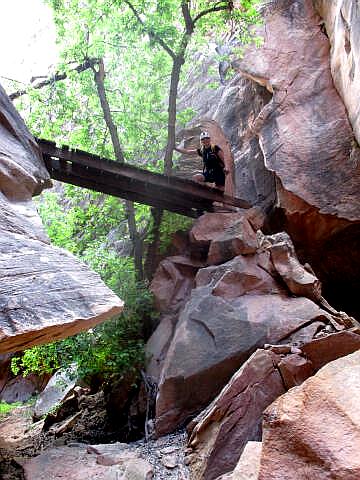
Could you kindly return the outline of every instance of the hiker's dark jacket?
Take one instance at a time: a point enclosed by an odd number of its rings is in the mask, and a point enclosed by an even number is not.
[[[205,178],[205,182],[214,183],[218,186],[224,186],[225,182],[224,165],[221,159],[218,155],[218,152],[222,149],[217,145],[212,145],[206,148],[205,147],[197,149],[198,155],[202,157],[203,161],[203,174]]]

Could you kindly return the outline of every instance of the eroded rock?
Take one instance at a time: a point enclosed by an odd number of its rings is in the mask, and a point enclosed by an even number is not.
[[[251,441],[247,443],[238,463],[233,472],[228,474],[223,475],[216,480],[258,480],[258,476],[260,467],[260,462],[262,447],[262,443]]]
[[[259,480],[287,480],[313,478],[320,480],[335,478],[342,480],[357,480],[360,475],[360,462],[358,452],[360,441],[360,418],[357,402],[360,392],[360,350],[352,354],[332,362],[322,368],[315,376],[308,379],[299,387],[295,387],[275,401],[265,412],[264,419],[263,447],[260,467]]]
[[[360,145],[360,121],[358,105],[358,101],[360,97],[360,67],[359,63],[360,55],[359,41],[360,33],[360,6],[358,2],[354,0],[314,0],[315,5],[324,22],[325,31],[329,38],[331,46],[330,56],[331,62],[331,71],[336,87],[340,94],[346,106],[353,129],[358,142]]]
[[[165,329],[159,328],[154,334],[150,342],[158,347],[156,378],[160,378],[156,407],[156,434],[163,434],[171,431],[204,406],[218,393],[231,376],[252,353],[266,343],[280,343],[287,339],[300,345],[311,340],[316,333],[330,324],[332,329],[337,330],[353,325],[350,316],[346,321],[322,299],[320,283],[309,267],[305,268],[299,263],[289,236],[283,233],[269,237],[253,232],[253,237],[259,243],[256,252],[236,256],[224,264],[199,269],[196,275],[194,288],[175,325],[169,318],[165,331],[166,335],[158,336]],[[232,214],[207,214],[208,222],[197,221],[190,236],[193,243],[197,242],[206,249],[220,235],[236,236],[232,226],[237,224],[242,213]],[[291,364],[283,366],[288,382],[300,382],[310,374],[311,369],[304,359],[303,373],[299,364],[291,374]],[[312,301],[317,299],[326,309]],[[150,362],[150,369],[154,371],[154,364]]]
[[[26,480],[47,480],[50,478],[65,478],[69,480],[82,480],[90,478],[98,478],[104,480],[150,480],[153,476],[153,470],[150,464],[146,460],[132,456],[125,455],[120,463],[115,465],[104,465],[97,462],[98,455],[88,454],[86,448],[82,447],[58,447],[47,450],[39,456],[30,459],[24,462],[23,465]]]
[[[190,466],[193,479],[213,480],[225,472],[233,471],[246,444],[250,440],[261,440],[262,411],[277,398],[285,392],[282,380],[276,365],[280,358],[268,351],[257,350],[231,379],[218,396],[191,424],[190,429],[193,428],[188,444],[193,447]]]
[[[276,343],[290,335],[291,332],[316,319],[322,312],[320,308],[308,299],[302,298],[289,298],[278,295],[247,295],[229,300],[211,294],[211,287],[205,286],[194,290],[191,298],[181,315],[175,335],[167,354],[160,382],[156,408],[156,429],[159,434],[171,431],[189,416],[208,403],[237,369],[251,354],[257,347],[261,347],[264,343]]]

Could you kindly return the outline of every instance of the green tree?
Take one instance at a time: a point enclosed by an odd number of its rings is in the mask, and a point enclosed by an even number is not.
[[[248,25],[256,19],[255,0],[243,0],[241,9],[233,10],[230,2],[163,0],[112,1],[108,0],[50,0],[54,11],[61,51],[61,61],[50,78],[17,95],[17,106],[22,112],[30,128],[36,136],[53,140],[121,161],[125,161],[154,170],[171,171],[177,113],[176,98],[182,68],[191,57],[188,47],[203,44],[209,31],[224,31],[230,18],[237,17],[246,34]],[[126,312],[117,320],[100,325],[93,330],[59,343],[54,347],[44,347],[33,349],[13,363],[30,372],[39,365],[43,368],[57,368],[64,363],[76,360],[86,376],[103,370],[108,375],[139,364],[142,358],[143,325],[151,315],[150,297],[145,287],[136,280],[142,277],[142,241],[150,223],[149,208],[139,205],[128,205],[118,199],[66,185],[62,196],[49,192],[39,204],[40,211],[53,242],[72,251],[98,272],[109,286],[125,300]],[[126,257],[121,257],[109,247],[109,232],[113,230],[123,232],[126,215],[129,221],[128,229],[133,242],[137,267]],[[161,227],[161,212],[154,210],[154,231],[160,243],[165,246],[172,231],[184,222],[168,213]],[[165,150],[164,159],[158,157]]]

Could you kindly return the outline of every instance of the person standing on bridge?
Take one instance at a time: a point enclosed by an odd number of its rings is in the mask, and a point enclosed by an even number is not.
[[[222,191],[224,191],[225,181],[225,176],[230,172],[225,168],[224,155],[223,150],[217,145],[211,144],[211,138],[208,132],[204,131],[200,133],[200,148],[196,149],[188,149],[175,147],[176,151],[183,154],[198,154],[203,160],[203,173],[198,173],[193,176],[193,180],[203,183],[213,184]]]

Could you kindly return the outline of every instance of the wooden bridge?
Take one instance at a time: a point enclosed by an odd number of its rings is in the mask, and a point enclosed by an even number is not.
[[[224,194],[218,189],[205,186],[189,180],[176,177],[163,175],[125,164],[120,164],[112,160],[100,157],[78,149],[71,149],[67,146],[58,147],[55,143],[37,138],[37,142],[44,157],[45,163],[51,177],[56,180],[115,196],[167,210],[190,217],[196,218],[204,211],[214,212],[213,202],[218,202],[226,206],[246,209],[252,207],[247,202]]]

